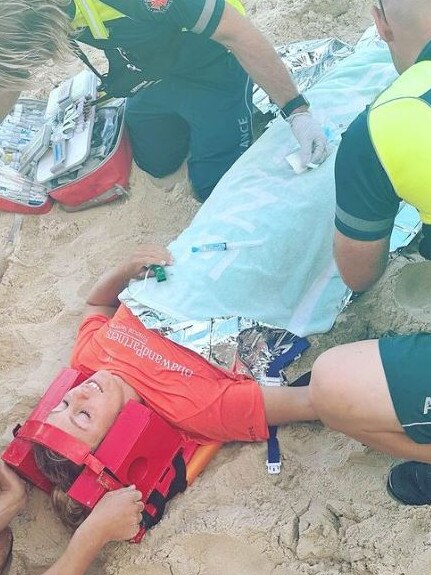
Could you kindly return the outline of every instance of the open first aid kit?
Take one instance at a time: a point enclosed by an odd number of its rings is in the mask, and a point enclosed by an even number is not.
[[[66,210],[73,211],[112,201],[126,194],[132,161],[132,153],[124,125],[125,99],[114,99],[97,106],[97,78],[92,72],[85,70],[63,82],[52,91],[47,102],[31,99],[19,99],[14,108],[0,125],[0,210],[21,213],[47,213],[51,208],[54,200],[60,203]]]

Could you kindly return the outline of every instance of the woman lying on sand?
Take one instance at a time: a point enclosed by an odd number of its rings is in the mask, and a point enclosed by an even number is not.
[[[128,284],[129,280],[145,273],[151,264],[169,265],[173,263],[169,252],[162,246],[142,245],[124,262],[102,277],[89,294],[84,316],[72,354],[71,366],[89,376],[87,380],[67,393],[46,421],[96,448],[105,436],[129,398],[146,404],[183,433],[184,437],[202,444],[235,441],[265,441],[268,436],[268,425],[277,425],[293,421],[316,419],[304,389],[276,388],[261,388],[254,379],[227,372],[214,366],[193,352],[148,329],[119,302],[117,296]],[[85,519],[76,532],[64,556],[47,571],[47,575],[82,574],[107,541],[132,538],[138,531],[143,505],[139,503],[140,493],[132,488],[107,494],[85,520],[88,512],[73,504],[65,493],[81,471],[74,464],[38,445],[34,454],[40,470],[59,488],[53,491],[53,503],[66,524],[76,527]],[[174,357],[177,364],[185,367],[181,370],[170,371],[146,357],[138,357],[134,351],[109,338],[110,329],[133,330],[134,337],[143,338],[147,347],[155,349],[166,357]],[[15,502],[9,514],[1,513],[1,493],[0,498],[0,519],[4,515],[3,529],[16,513],[24,507],[26,497],[23,482],[4,465],[3,472],[3,494]],[[103,535],[91,545],[82,545],[81,539],[94,528],[95,522]],[[0,543],[6,557],[10,542],[10,532],[5,531]],[[121,507],[123,525],[117,513]]]
[[[48,422],[86,443],[94,450],[101,442],[129,398],[146,404],[182,433],[184,437],[201,443],[240,441],[265,441],[268,436],[268,425],[279,425],[297,421],[319,420],[369,446],[396,456],[431,462],[431,449],[410,439],[397,419],[388,388],[383,363],[386,356],[380,354],[383,342],[365,341],[338,347],[325,353],[314,363],[310,387],[260,387],[254,379],[217,368],[195,353],[167,339],[156,331],[147,329],[118,299],[118,294],[127,286],[130,279],[142,276],[152,264],[173,265],[171,255],[165,247],[144,244],[122,263],[101,278],[89,294],[84,316],[72,354],[71,366],[87,375],[88,379],[68,392],[48,417]],[[111,510],[115,507],[115,493],[106,495],[77,531],[78,537],[88,522],[97,521],[101,524],[100,532],[108,534],[92,545],[76,546],[76,551],[66,565],[60,558],[62,575],[83,573],[107,540],[131,538],[137,532],[141,518],[142,504],[138,504],[139,492],[125,489],[119,494],[127,500],[129,507],[122,510],[127,527],[113,533]],[[65,493],[81,470],[66,459],[38,445],[34,455],[39,468],[61,490],[56,490],[57,507],[68,523],[77,526],[87,514],[72,504]],[[123,346],[124,339],[110,337],[115,330],[133,332],[134,338],[142,339],[147,347],[166,357],[174,357],[176,364],[185,368],[172,370],[146,356],[138,356],[133,349]],[[15,513],[22,507],[24,497],[18,498]],[[51,575],[61,572],[54,566],[46,572]],[[7,523],[13,515],[12,510],[9,515],[2,513]],[[398,338],[386,338],[386,342],[393,344]],[[7,536],[2,543],[7,549]]]

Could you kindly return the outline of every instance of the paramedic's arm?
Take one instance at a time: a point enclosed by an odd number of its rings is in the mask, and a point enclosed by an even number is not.
[[[13,107],[19,97],[20,92],[12,92],[6,91],[8,92],[0,92],[0,122],[2,121]]]
[[[334,253],[339,270],[345,283],[355,291],[360,292],[365,291],[378,281],[384,272],[388,261],[390,239],[400,200],[396,194],[387,174],[380,162],[371,139],[368,126],[368,110],[364,110],[351,124],[343,135],[337,154],[335,163],[336,207]]]
[[[118,295],[128,286],[130,280],[133,278],[143,277],[146,273],[149,266],[153,264],[163,265],[171,265],[173,261],[171,254],[165,247],[152,244],[143,244],[136,249],[132,254],[121,263],[114,268],[103,275],[92,289],[86,301],[85,316],[91,315],[99,313],[108,317],[112,317],[119,305]]]
[[[108,542],[129,540],[134,537],[139,529],[139,524],[142,518],[143,505],[140,499],[143,495],[132,486],[106,494],[95,507],[91,513],[73,535],[65,551],[61,557],[52,567],[45,571],[44,575],[84,575],[93,561]]]
[[[373,241],[361,241],[349,238],[336,229],[334,243],[334,253],[337,265],[344,282],[353,290],[360,293],[369,289],[378,281],[385,271],[388,262],[390,235],[382,239]]]
[[[264,89],[274,103],[282,107],[299,94],[298,90],[288,71],[270,43],[250,21],[226,2],[221,20],[213,35],[212,39],[222,44],[234,54],[243,67],[256,83]],[[301,147],[301,161],[304,166],[311,162],[319,164],[325,160],[328,154],[326,140],[318,123],[308,111],[308,107],[302,106],[293,111],[296,113],[305,112],[305,114],[297,115],[293,114],[289,120],[293,132]]]
[[[222,17],[218,26],[213,35],[212,39],[222,44],[227,48],[232,51],[243,67],[258,85],[264,89],[274,103],[281,107],[298,95],[298,90],[288,71],[270,43],[256,27],[248,19],[227,3],[226,3]]]

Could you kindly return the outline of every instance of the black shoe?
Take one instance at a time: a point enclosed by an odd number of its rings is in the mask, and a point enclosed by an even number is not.
[[[387,481],[387,490],[390,496],[400,503],[407,505],[427,505],[431,504],[431,465],[419,462],[410,461],[395,466],[390,470]]]

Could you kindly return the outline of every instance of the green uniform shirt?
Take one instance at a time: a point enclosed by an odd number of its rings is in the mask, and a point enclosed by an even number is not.
[[[145,79],[152,80],[162,79],[168,76],[195,77],[212,62],[226,58],[228,52],[222,45],[210,40],[220,21],[225,5],[224,0],[104,0],[104,2],[127,16],[104,23],[109,31],[109,40],[95,40],[87,28],[83,28],[78,35],[77,40],[108,52],[117,49],[127,62],[138,67],[143,71]],[[75,12],[75,6],[73,2],[68,6],[68,12],[73,19]]]

